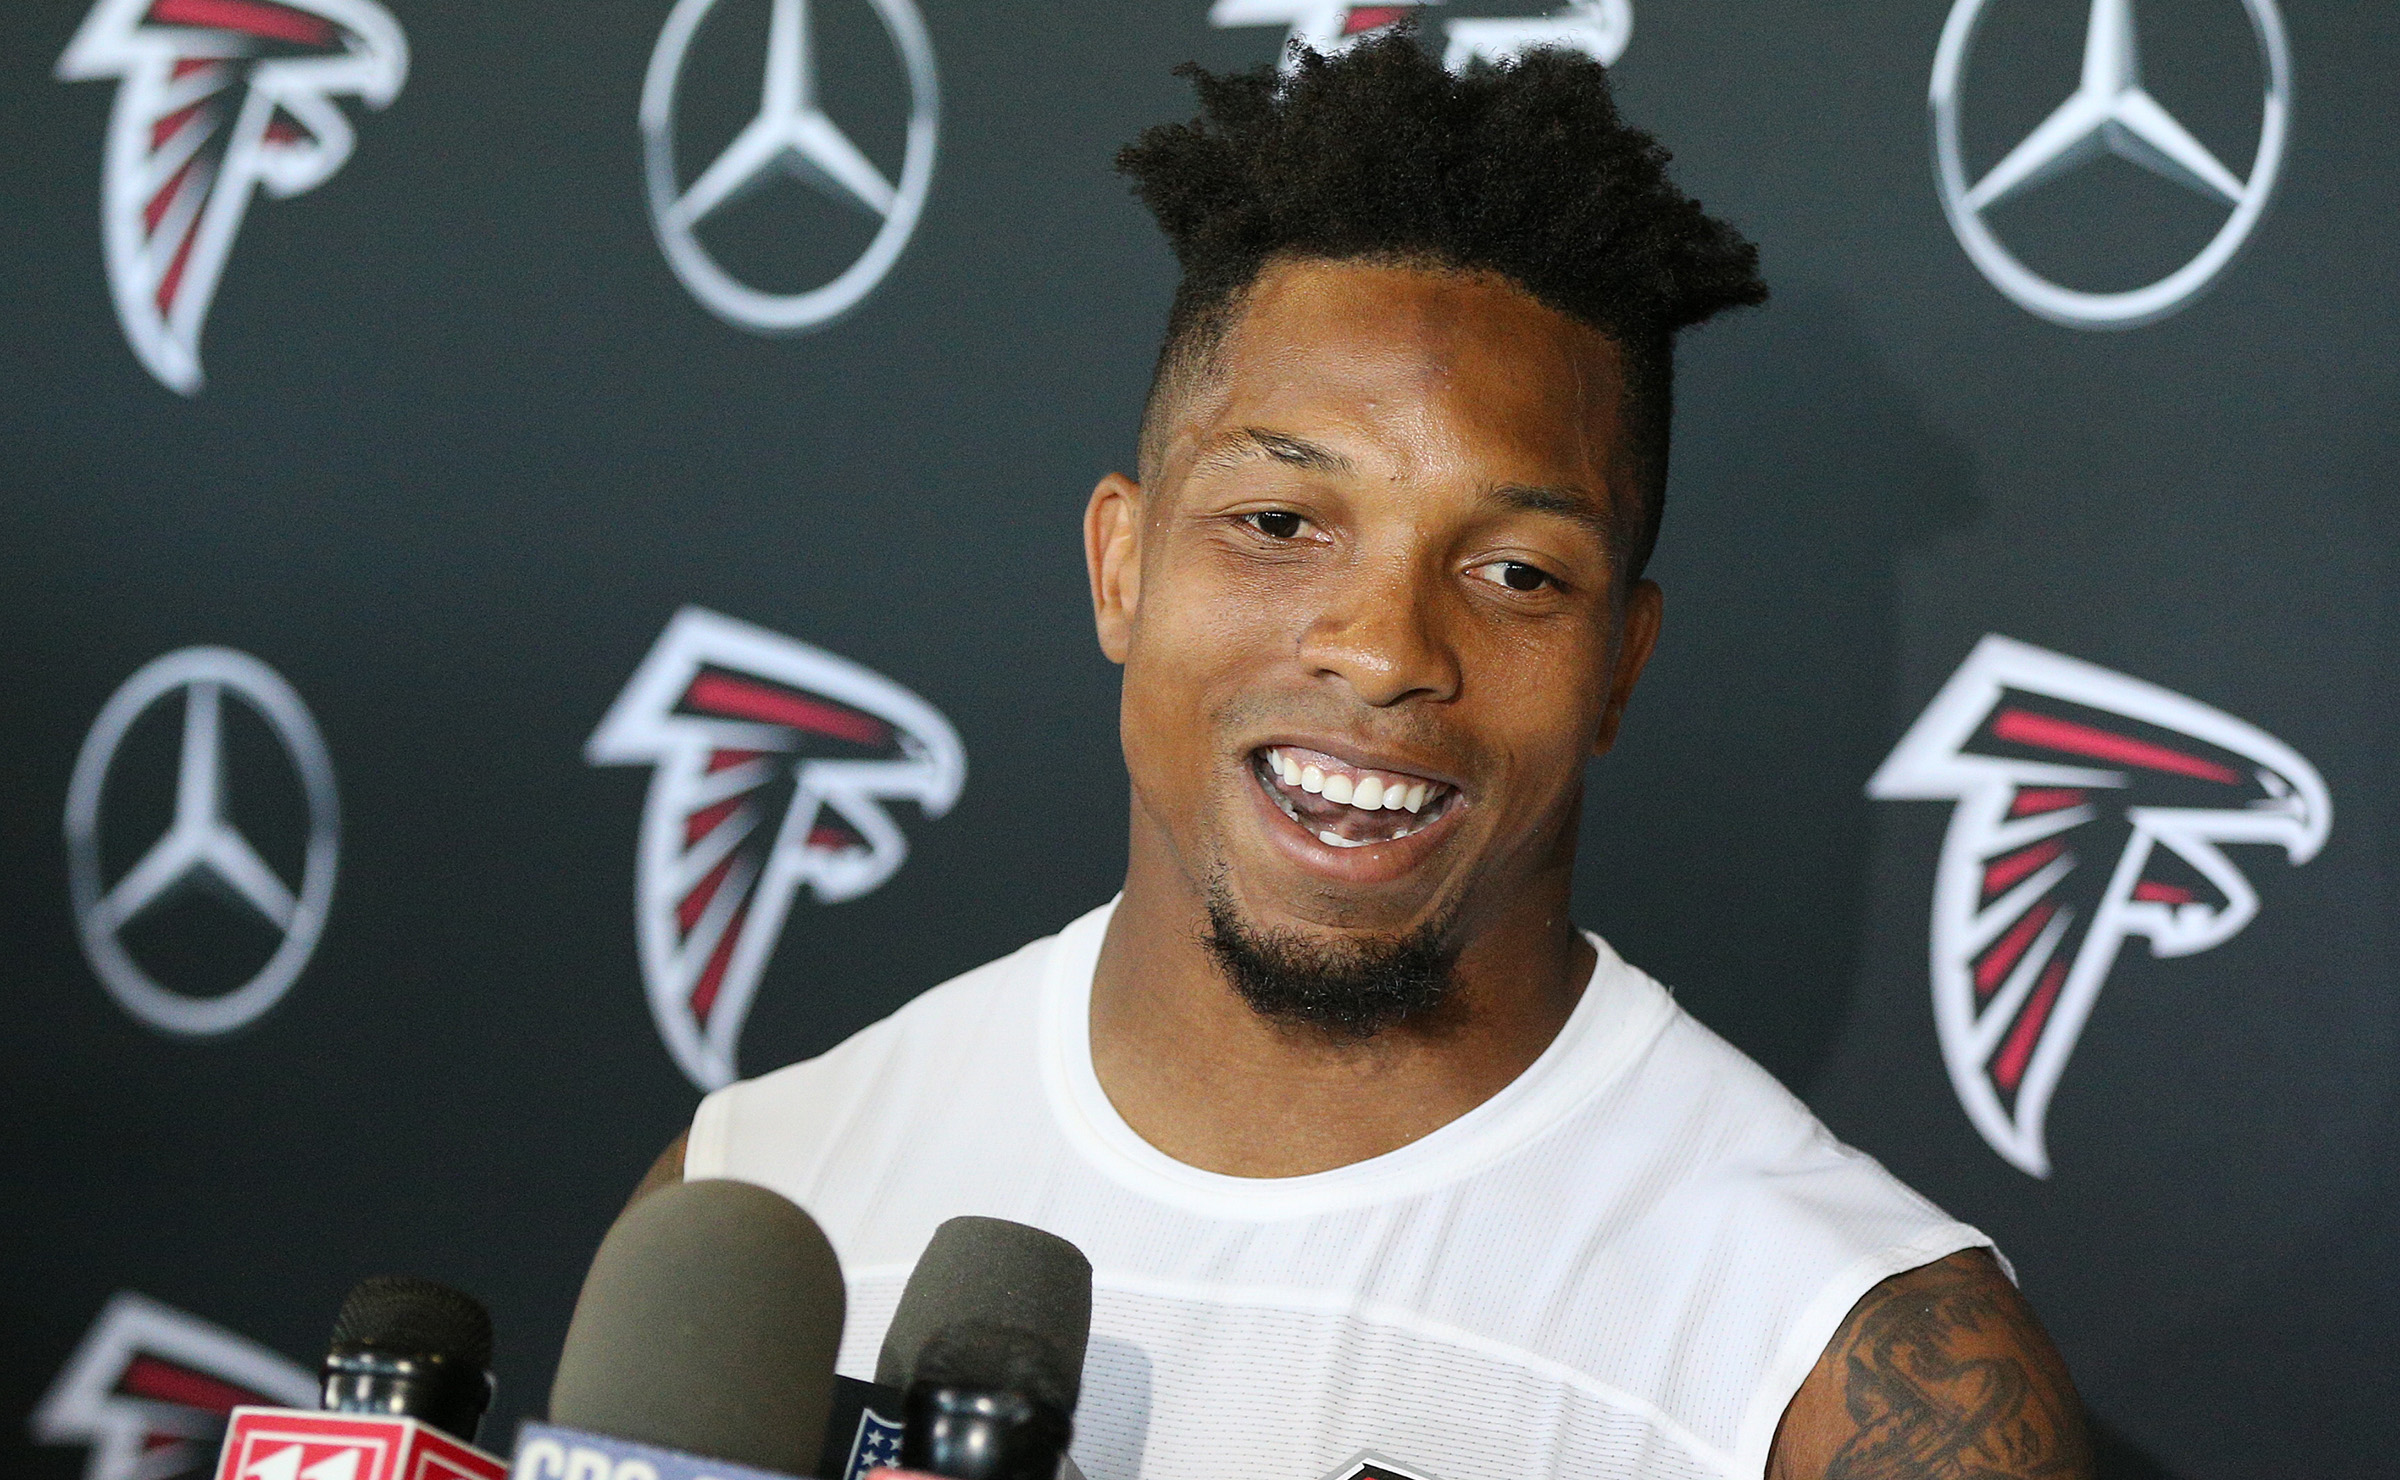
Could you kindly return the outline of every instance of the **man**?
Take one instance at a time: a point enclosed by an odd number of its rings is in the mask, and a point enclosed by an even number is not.
[[[1642,577],[1664,498],[1673,333],[1763,295],[1751,247],[1665,180],[1663,150],[1617,120],[1600,66],[1554,53],[1453,78],[1402,35],[1274,74],[1196,78],[1203,116],[1149,133],[1121,157],[1184,266],[1131,478],[1101,479],[1083,525],[1100,644],[1124,668],[1121,728],[1133,804],[1123,895],[1057,935],[936,989],[823,1057],[715,1094],[653,1173],[759,1181],[811,1209],[834,1240],[852,1288],[843,1370],[867,1372],[907,1271],[939,1221],[964,1212],[1019,1219],[1074,1240],[1095,1264],[1096,1312],[1075,1456],[1094,1480],[1301,1480],[1379,1474],[1458,1480],[1561,1476],[2089,1476],[2092,1463],[2070,1380],[1986,1242],[1832,1139],[1797,1102],[1567,916],[1585,760],[1607,753],[1661,626],[1662,593]]]

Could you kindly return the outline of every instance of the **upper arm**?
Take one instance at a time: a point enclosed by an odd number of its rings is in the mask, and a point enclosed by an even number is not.
[[[1987,1251],[1976,1248],[1898,1275],[1876,1286],[1853,1308],[1786,1410],[1768,1462],[1768,1480],[2016,1480],[2021,1477],[2091,1480],[2094,1462],[2079,1399],[2054,1347],[2020,1294]]]

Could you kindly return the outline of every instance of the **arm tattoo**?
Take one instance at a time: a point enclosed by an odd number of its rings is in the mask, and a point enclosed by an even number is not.
[[[2030,1311],[1987,1259],[1945,1260],[1875,1289],[1854,1309],[1834,1345],[1845,1359],[1844,1400],[1855,1429],[1825,1470],[1826,1480],[2019,1480],[2023,1477],[2087,1477],[2092,1462],[2072,1384]]]

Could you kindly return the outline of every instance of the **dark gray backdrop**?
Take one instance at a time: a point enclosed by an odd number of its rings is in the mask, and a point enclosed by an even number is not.
[[[1118,143],[1187,107],[1173,64],[1267,61],[1277,28],[1212,29],[1205,4],[926,3],[944,114],[929,206],[897,266],[859,310],[813,335],[768,339],[714,319],[672,277],[646,218],[635,107],[666,3],[392,7],[413,53],[406,87],[322,188],[253,204],[208,317],[205,390],[175,395],[136,362],[110,308],[97,216],[112,85],[51,76],[86,7],[44,0],[0,15],[0,941],[8,1030],[0,1036],[0,1452],[12,1473],[77,1475],[86,1449],[29,1444],[28,1415],[113,1291],[136,1290],[306,1361],[357,1276],[416,1270],[479,1292],[500,1327],[501,1419],[536,1411],[584,1260],[628,1188],[697,1098],[652,1028],[634,951],[631,879],[646,772],[586,766],[581,745],[673,611],[697,603],[829,649],[906,684],[950,716],[970,757],[963,801],[939,821],[899,808],[914,851],[893,882],[856,903],[796,902],[743,1041],[750,1072],[802,1057],[1108,896],[1123,865],[1113,674],[1091,644],[1074,521],[1094,477],[1123,465],[1172,270],[1108,163]],[[1682,182],[1761,241],[1775,303],[1695,335],[1683,351],[1673,493],[1659,561],[1669,627],[1616,755],[1594,769],[1578,910],[1865,1149],[2002,1243],[2070,1359],[2122,1474],[2310,1476],[2382,1470],[2400,1366],[2390,818],[2394,432],[2392,132],[2400,54],[2374,7],[2290,3],[2294,130],[2265,222],[2205,296],[2154,326],[2103,334],[2042,322],[1987,285],[1945,223],[1928,161],[1927,80],[1948,6],[1636,2],[1621,99],[1676,150]],[[2057,1095],[2047,1181],[2007,1166],[1971,1128],[1942,1071],[1928,1002],[1927,911],[1947,807],[1867,800],[1865,780],[1980,635],[1995,631],[2154,682],[2250,721],[2312,760],[2335,798],[2332,841],[2305,869],[2246,850],[2260,917],[2226,946],[2177,961],[2124,952]],[[103,702],[145,661],[202,642],[252,652],[292,682],[326,734],[345,812],[339,879],[325,940],[284,1002],[242,1032],[192,1039],[146,1029],[105,996],[77,944],[60,829],[70,768]],[[2224,211],[2111,157],[1994,214],[2027,261],[2079,286],[2132,287],[2190,257]],[[2239,172],[2257,133],[2258,52],[2236,0],[2179,0],[2140,12],[2150,89]],[[1967,152],[1985,167],[2073,87],[2086,10],[2079,0],[1992,0],[1976,60]],[[866,230],[796,182],[740,204],[713,239],[734,270],[802,287],[849,261]],[[823,0],[826,100],[888,172],[897,162],[896,64],[862,7]],[[697,42],[682,107],[703,159],[754,106],[765,5],[725,0]],[[144,937],[159,971],[202,986],[239,979],[257,929],[195,899]],[[270,842],[296,827],[271,745],[238,735],[230,763],[244,826]],[[164,818],[172,741],[156,716],[128,742],[111,818]]]

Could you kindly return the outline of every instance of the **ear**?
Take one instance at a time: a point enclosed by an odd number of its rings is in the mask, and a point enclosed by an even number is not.
[[[1084,543],[1098,638],[1105,655],[1119,665],[1126,660],[1140,600],[1140,536],[1144,489],[1121,473],[1111,473],[1102,478],[1093,490],[1084,518]]]
[[[1593,755],[1605,755],[1613,748],[1625,708],[1654,649],[1663,616],[1663,593],[1656,583],[1645,579],[1637,582],[1627,595],[1617,647],[1616,664],[1611,689],[1599,726]]]

